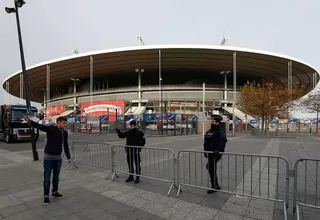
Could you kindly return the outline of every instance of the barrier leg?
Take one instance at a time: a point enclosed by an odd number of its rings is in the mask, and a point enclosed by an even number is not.
[[[174,184],[173,182],[172,182],[168,191],[167,196],[169,196],[171,192],[172,188]]]
[[[65,169],[65,170],[70,169],[70,170],[74,167],[78,169],[80,168],[74,163],[76,162],[71,162],[73,163],[68,164]]]
[[[300,215],[299,205],[296,205],[296,220],[300,220],[300,216],[299,213]]]
[[[114,146],[112,146],[111,151],[112,152],[111,155],[111,165],[112,163],[111,167],[112,167],[110,172],[106,179],[108,179],[111,174],[111,180],[115,179],[114,178],[115,175],[118,179],[120,177],[116,174],[115,169],[115,161],[114,163],[115,151]]]
[[[287,207],[286,202],[283,203],[284,209],[284,219],[287,220]]]
[[[176,197],[179,197],[180,191],[182,192],[181,189],[181,185],[179,184]]]
[[[72,159],[72,163],[68,164],[65,168],[65,170],[70,169],[70,170],[74,167],[78,169],[80,168],[75,164],[75,149],[74,144],[72,141],[71,148],[71,152],[72,156],[71,154]]]

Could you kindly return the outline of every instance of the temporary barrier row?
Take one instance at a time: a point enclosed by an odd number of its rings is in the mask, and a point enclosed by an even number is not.
[[[134,146],[130,146],[112,145],[112,155],[111,159],[112,163],[111,175],[111,181],[117,173],[121,173],[143,177],[154,180],[170,183],[170,186],[167,195],[170,195],[171,190],[174,185],[175,171],[175,154],[172,149],[162,148],[140,147]]]
[[[213,154],[212,152],[191,150],[182,150],[175,154],[173,150],[166,148],[143,147],[119,145],[112,145],[105,143],[82,142],[71,142],[70,145],[71,152],[74,163],[68,165],[67,169],[74,167],[78,168],[75,164],[81,164],[111,170],[110,174],[112,181],[118,173],[138,176],[168,183],[171,183],[167,195],[169,195],[173,186],[178,186],[177,197],[181,192],[183,186],[209,190],[213,190],[228,193],[283,203],[284,215],[287,220],[286,210],[289,204],[289,181],[290,177],[294,177],[293,197],[293,211],[297,213],[297,219],[299,219],[299,207],[302,206],[320,209],[319,182],[319,165],[320,159],[299,159],[294,165],[294,170],[290,170],[290,165],[286,158],[280,156],[234,153],[225,152],[218,154]],[[305,168],[301,168],[303,164]]]
[[[296,219],[299,220],[300,218],[300,206],[312,208],[316,209],[320,209],[319,200],[320,200],[319,177],[319,171],[320,159],[310,158],[302,158],[295,162],[294,167],[295,174],[294,177],[294,185],[293,208],[293,212],[296,213]]]
[[[288,206],[289,194],[289,164],[286,158],[277,156],[249,154],[231,153],[226,153],[214,154],[213,152],[188,150],[182,150],[178,152],[178,189],[177,196],[179,196],[182,186],[218,191],[250,197],[274,201],[283,203],[284,214],[286,220],[286,211]]]

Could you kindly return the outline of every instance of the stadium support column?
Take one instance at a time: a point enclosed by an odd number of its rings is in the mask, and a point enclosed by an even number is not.
[[[162,83],[162,77],[161,60],[161,50],[159,50],[159,97],[160,95],[159,100],[159,110],[161,113],[161,135],[163,135],[163,100]]]
[[[11,104],[10,101],[10,85],[9,81],[6,81],[5,85],[5,89],[6,93],[4,93],[4,98],[5,104]]]
[[[46,110],[47,107],[46,98],[46,88],[42,88],[41,90],[43,91],[43,106]]]
[[[47,65],[46,81],[46,105],[48,105],[48,103],[50,100],[50,67],[51,66]]]
[[[234,89],[233,87],[234,92],[233,99],[233,125],[232,134],[235,135],[236,119],[235,112],[235,108],[237,100],[236,96],[237,92],[236,90],[237,86],[237,81],[236,70],[237,66],[236,62],[237,56],[235,51],[233,54],[233,85]]]
[[[90,56],[90,103],[92,106],[93,98],[93,58],[94,57]]]
[[[317,85],[317,72],[314,72],[313,75],[313,87],[314,89]]]
[[[203,94],[202,109],[202,114],[203,112],[202,117],[203,115],[202,124],[202,136],[204,140],[205,128],[205,116],[204,118],[205,114],[205,82],[203,82]]]
[[[288,89],[289,97],[291,100],[292,88],[292,61],[289,61],[288,64]],[[287,122],[287,132],[289,132],[289,110],[288,108],[287,117],[288,121]]]

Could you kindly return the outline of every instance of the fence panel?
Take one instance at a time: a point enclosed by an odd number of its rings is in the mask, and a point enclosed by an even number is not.
[[[111,170],[112,166],[111,158],[112,156],[112,146],[106,143],[100,142],[102,143],[96,142],[86,142],[82,141],[76,142],[78,141],[74,141],[70,143],[71,149],[71,156],[73,160],[73,164],[69,166],[66,167],[66,169],[70,168],[70,166],[74,166],[76,164],[80,164],[88,166],[103,168],[105,168]]]
[[[289,163],[284,157],[276,156],[234,153],[229,153],[225,152],[219,154],[223,157],[216,164],[218,183],[222,188],[215,191],[218,191],[256,198],[283,203],[285,216],[286,220],[286,210],[288,206],[289,194]],[[208,171],[209,157],[215,158],[212,152],[188,150],[182,150],[177,154],[178,159],[177,163],[179,188],[177,194],[178,197],[181,191],[181,186],[185,186],[203,189],[212,190],[212,187]],[[213,181],[214,186],[213,187],[216,188],[215,182]],[[204,156],[208,154],[208,159]]]
[[[319,189],[320,184],[319,177],[320,163],[320,159],[310,158],[302,158],[295,162],[294,169],[295,174],[294,183],[294,187],[293,208],[293,212],[297,214],[297,219],[299,219],[299,206],[307,207],[311,208],[320,209],[320,187]]]
[[[139,176],[155,180],[171,183],[167,195],[169,195],[174,184],[175,176],[175,155],[172,149],[162,148],[141,147],[133,146],[113,145],[112,150],[112,175],[111,180],[118,173],[130,174],[129,170],[128,161],[137,159],[141,165],[140,172],[140,176],[136,170],[135,161],[133,161],[134,165],[134,170],[133,175]],[[136,156],[138,150],[140,157]]]

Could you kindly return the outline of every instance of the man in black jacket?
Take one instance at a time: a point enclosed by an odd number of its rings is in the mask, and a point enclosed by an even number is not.
[[[128,131],[122,132],[118,129],[116,129],[119,138],[127,138],[126,141],[126,145],[131,146],[144,146],[146,142],[145,138],[144,137],[144,133],[137,128],[136,125],[136,121],[132,120],[129,124],[130,125],[130,129]],[[129,182],[134,180],[133,174],[134,172],[133,161],[135,162],[136,174],[136,179],[133,183],[140,183],[141,168],[140,164],[141,160],[140,153],[142,148],[138,148],[126,147],[125,150],[127,154],[127,160],[130,174],[126,182]]]
[[[209,159],[208,160],[207,168],[209,172],[210,177],[211,187],[213,190],[208,190],[207,193],[210,194],[217,191],[214,190],[219,190],[222,188],[219,185],[217,175],[217,164],[220,159],[221,159],[222,155],[219,153],[224,151],[227,140],[225,133],[220,130],[220,123],[222,119],[223,118],[219,115],[212,115],[213,119],[211,123],[211,129],[209,129],[206,133],[204,137],[204,150],[214,152],[209,154],[205,154],[205,157]]]
[[[44,158],[43,162],[44,168],[44,180],[43,184],[44,190],[44,205],[50,204],[49,196],[50,186],[51,172],[53,172],[52,185],[53,185],[52,190],[52,196],[56,198],[63,198],[63,196],[58,192],[59,176],[62,163],[62,156],[61,156],[63,149],[68,160],[68,163],[72,163],[69,150],[68,141],[68,133],[65,129],[67,125],[67,121],[66,118],[62,117],[57,118],[57,126],[46,126],[33,121],[27,116],[23,118],[30,123],[33,127],[38,128],[43,131],[46,132],[47,136],[44,152]]]

